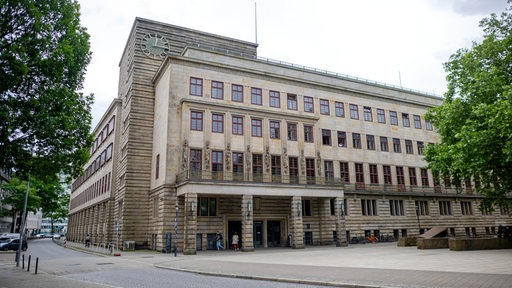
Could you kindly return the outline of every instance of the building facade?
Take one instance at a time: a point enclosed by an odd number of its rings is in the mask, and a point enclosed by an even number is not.
[[[97,140],[91,150],[91,159],[85,168],[85,174],[73,183],[67,238],[81,242],[88,233],[94,243],[119,242],[134,242],[135,247],[168,252],[175,242],[179,251],[193,255],[197,250],[215,249],[215,233],[222,232],[228,248],[233,233],[240,235],[241,250],[248,251],[262,247],[285,247],[302,248],[308,245],[331,245],[344,246],[355,239],[371,235],[384,238],[396,238],[419,233],[433,226],[445,226],[453,236],[491,234],[499,224],[511,225],[509,211],[479,211],[482,196],[474,193],[474,182],[450,183],[450,179],[438,180],[428,169],[422,155],[424,147],[439,140],[433,126],[423,118],[428,108],[441,104],[441,97],[309,68],[257,57],[256,44],[148,20],[136,18],[120,62],[119,94],[95,130]]]

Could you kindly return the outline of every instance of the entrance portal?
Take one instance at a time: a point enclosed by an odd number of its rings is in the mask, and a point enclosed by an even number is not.
[[[232,244],[232,237],[235,232],[239,235],[239,248],[241,248],[242,240],[242,236],[241,221],[228,221],[228,237],[225,241],[226,245],[226,249],[234,249],[233,245]]]
[[[254,221],[253,224],[253,231],[254,247],[263,247],[263,222],[261,221]]]
[[[281,222],[279,221],[268,221],[267,224],[267,239],[268,247],[280,247],[281,243]]]

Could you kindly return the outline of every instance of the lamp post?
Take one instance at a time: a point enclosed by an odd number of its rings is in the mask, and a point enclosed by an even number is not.
[[[417,220],[419,232],[418,230],[419,235],[421,232],[420,232],[421,230],[419,216],[419,206],[416,206],[416,210]]]
[[[20,240],[18,248],[16,252],[16,267],[19,267],[20,257],[24,239],[26,237],[25,236],[26,214],[28,198],[30,183],[30,171],[28,174],[28,178],[25,196],[24,203],[24,207],[21,221],[20,234]]]
[[[175,222],[174,227],[175,233],[174,250],[174,257],[178,256],[177,255],[177,247],[178,235],[177,237],[178,229],[178,213],[179,209],[178,206],[178,202],[176,199],[176,207]]]

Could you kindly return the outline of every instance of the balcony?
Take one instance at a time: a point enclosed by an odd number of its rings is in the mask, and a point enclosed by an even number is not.
[[[345,192],[377,194],[385,194],[392,193],[414,195],[422,194],[443,195],[474,195],[473,190],[469,189],[470,190],[463,189],[460,187],[452,187],[430,186],[407,186],[403,184],[397,185],[372,184],[364,183],[344,183],[343,188]]]

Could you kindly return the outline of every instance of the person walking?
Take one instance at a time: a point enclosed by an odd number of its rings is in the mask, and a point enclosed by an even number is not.
[[[237,232],[234,232],[233,236],[232,237],[232,244],[234,248],[235,252],[236,251],[240,250],[238,249],[239,235],[238,237]]]
[[[217,250],[223,250],[224,248],[222,243],[223,239],[222,233],[219,230],[216,235],[216,238]]]

